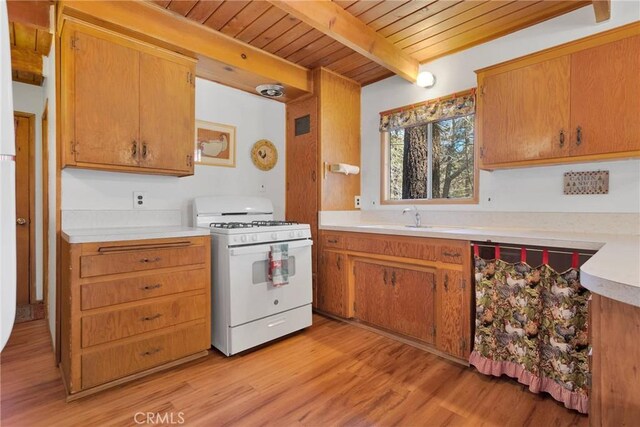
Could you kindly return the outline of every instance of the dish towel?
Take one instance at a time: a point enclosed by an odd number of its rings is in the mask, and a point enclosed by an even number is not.
[[[272,282],[273,286],[278,287],[286,285],[289,283],[288,262],[288,244],[276,244],[271,246],[271,250],[269,254],[268,271],[268,279]]]

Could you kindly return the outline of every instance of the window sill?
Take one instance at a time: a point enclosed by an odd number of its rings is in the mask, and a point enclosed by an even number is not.
[[[476,205],[480,202],[477,196],[472,198],[460,199],[417,199],[387,200],[381,200],[379,205]]]

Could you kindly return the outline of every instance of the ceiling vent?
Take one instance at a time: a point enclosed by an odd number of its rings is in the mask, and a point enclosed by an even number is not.
[[[256,91],[263,96],[273,98],[278,98],[284,95],[284,87],[279,84],[263,84],[265,85],[260,85],[256,87]]]

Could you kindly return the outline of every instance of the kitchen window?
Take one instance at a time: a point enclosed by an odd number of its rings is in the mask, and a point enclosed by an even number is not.
[[[381,113],[381,124],[383,163],[381,203],[385,204],[420,203],[477,203],[477,170],[474,139],[475,111],[475,90],[461,94]]]

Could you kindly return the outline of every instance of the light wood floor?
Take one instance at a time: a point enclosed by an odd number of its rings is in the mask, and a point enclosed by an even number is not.
[[[353,426],[392,425],[415,426],[466,425],[555,426],[588,425],[588,418],[565,408],[547,396],[534,395],[512,380],[488,377],[409,346],[356,327],[315,315],[313,328],[253,352],[227,359],[216,352],[198,361],[77,401],[66,403],[60,376],[55,366],[46,323],[41,320],[16,325],[12,336],[1,357],[1,426],[70,426],[135,425],[134,417],[137,412],[173,413],[176,422],[181,411],[186,425],[234,425],[323,426],[344,425]]]

